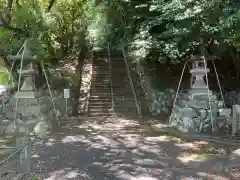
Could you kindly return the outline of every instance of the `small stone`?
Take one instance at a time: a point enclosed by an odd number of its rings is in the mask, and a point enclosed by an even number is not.
[[[34,128],[34,132],[37,136],[41,138],[45,137],[46,134],[50,127],[49,128],[49,123],[45,122],[46,121],[42,121],[38,123],[37,124]]]
[[[174,94],[175,90],[174,92],[174,89],[169,89],[169,92],[172,94]]]
[[[38,115],[38,120],[41,121],[47,121],[47,116],[41,113],[41,114]]]
[[[156,112],[158,113],[156,114],[161,114],[162,111],[161,108],[158,108]]]
[[[232,109],[228,108],[223,108],[225,109],[220,109],[218,110],[219,114],[219,116],[225,116],[223,117],[229,118],[232,112]]]
[[[183,126],[188,129],[192,127],[192,119],[189,117],[184,117],[182,118],[183,124]]]
[[[178,127],[179,131],[180,131],[184,133],[187,133],[188,131],[188,129],[182,126],[180,126]]]
[[[163,106],[162,111],[164,114],[168,114],[169,112],[168,108],[164,107]]]

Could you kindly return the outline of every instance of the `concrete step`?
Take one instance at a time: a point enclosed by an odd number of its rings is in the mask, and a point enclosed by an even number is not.
[[[101,108],[97,109],[89,108],[88,111],[89,113],[94,112],[108,113],[114,112],[113,111],[113,109],[109,108],[111,109],[103,109]]]
[[[94,83],[101,83],[105,84],[106,83],[110,83],[111,81],[111,80],[107,78],[103,79],[105,78],[97,78],[97,77],[91,80],[92,85]]]
[[[101,95],[107,95],[112,96],[111,90],[110,89],[108,90],[104,89],[106,90],[98,89],[94,89],[96,90],[90,90],[90,95],[93,95],[94,93],[94,96],[98,96],[98,94]]]
[[[95,104],[91,104],[87,107],[90,109],[98,109],[96,108],[105,109],[111,109],[112,108],[112,104],[111,103],[103,104],[99,104],[93,103]]]
[[[107,99],[105,100],[111,99],[111,96],[105,96],[103,95],[101,96],[93,94],[91,95],[90,93],[90,100],[95,100],[99,99],[100,100],[104,100]]]
[[[111,89],[111,83],[105,83],[107,84],[101,83],[96,84],[98,83],[91,83],[90,89],[91,87],[90,91],[92,89],[103,89],[105,86],[105,89]]]
[[[110,85],[100,86],[93,85],[93,87],[92,85],[90,91],[102,90],[103,91],[109,91],[107,90],[111,91],[111,86]]]
[[[99,70],[109,71],[109,69],[110,69],[108,64],[106,65],[101,65],[103,66],[96,65],[98,66],[93,66],[92,70],[95,71],[101,71]]]
[[[109,106],[107,105],[112,105],[112,101],[109,97],[109,99],[100,101],[95,100],[97,99],[92,99],[90,103],[89,102],[89,107],[91,105],[96,106],[100,105],[105,106],[103,105]]]
[[[115,113],[110,112],[108,113],[94,112],[88,112],[88,116],[91,117],[108,117],[116,115],[115,114]]]
[[[107,95],[99,95],[94,94],[90,95],[90,100],[95,100],[96,99],[100,100],[111,99],[111,96]]]
[[[99,99],[99,100],[108,99],[106,98],[111,99],[111,95],[97,94],[90,94],[90,100]]]
[[[102,97],[103,98],[95,97],[90,97],[89,99],[89,103],[93,103],[97,101],[105,103],[112,103],[112,99],[109,97],[110,98]]]
[[[111,83],[110,82],[108,83],[91,83],[90,89],[91,87],[90,91],[92,89],[96,90],[100,90],[104,88],[102,87],[107,87],[104,89],[108,89],[111,90],[111,85],[110,87]]]
[[[124,107],[130,108],[135,107],[136,107],[136,106],[134,101],[130,102],[126,103],[128,104],[124,103],[118,103],[114,102],[114,106],[117,107],[121,108]]]

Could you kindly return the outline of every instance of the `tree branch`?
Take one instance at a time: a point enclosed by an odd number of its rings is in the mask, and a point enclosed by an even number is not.
[[[47,10],[47,12],[49,12],[53,6],[56,1],[57,0],[50,0]]]

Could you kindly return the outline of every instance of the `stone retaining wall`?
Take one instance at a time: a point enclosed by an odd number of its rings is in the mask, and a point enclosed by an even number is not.
[[[164,90],[152,90],[152,92],[150,94],[150,99],[149,97],[150,104],[149,108],[151,113],[154,115],[167,114],[171,113],[170,112],[169,110],[172,107],[176,91],[173,89],[168,88]],[[225,91],[223,94],[224,99],[227,106],[227,107],[231,108],[232,106],[237,104],[240,105],[240,90],[232,90],[230,91]],[[218,94],[219,100],[222,100],[220,95]]]
[[[38,98],[34,99],[22,99],[22,98],[18,100],[17,112],[26,112],[26,114],[17,114],[17,118],[16,122],[18,126],[19,130],[18,130],[20,134],[27,134],[31,133],[35,134],[39,136],[43,136],[48,130],[51,130],[53,123],[56,123],[56,113],[59,117],[64,116],[66,111],[65,107],[65,101],[63,92],[56,91],[52,91],[53,99],[55,104],[56,112],[54,110],[51,98],[47,89],[46,91],[42,92],[42,96]],[[15,118],[14,116],[14,112],[16,108],[16,99],[12,93],[12,96],[8,96],[9,100],[3,105],[2,113],[0,115],[0,135],[3,136],[10,136],[10,137],[15,135],[16,127],[14,122]],[[70,98],[68,101],[69,103],[68,109],[68,113],[72,112],[71,100],[74,100]],[[34,109],[31,112],[31,108],[38,108],[39,112]],[[35,114],[31,113],[35,111]],[[34,105],[34,100],[36,102]]]
[[[91,58],[87,59],[85,59],[85,61],[83,65],[82,78],[82,82],[80,90],[79,105],[81,115],[82,114],[86,114],[88,111],[88,106],[90,94],[90,90],[92,75],[92,61],[93,55]]]
[[[155,92],[152,92],[151,97],[151,103],[149,108],[151,113],[156,116],[161,115],[170,115],[175,95],[175,91],[172,89],[164,89],[166,90],[159,91],[155,90]]]

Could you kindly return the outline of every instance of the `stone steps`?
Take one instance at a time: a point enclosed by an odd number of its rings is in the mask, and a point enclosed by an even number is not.
[[[109,113],[111,112],[106,113],[102,112],[88,112],[88,117],[100,117],[98,118],[103,117],[110,117],[115,115],[115,113]]]
[[[90,91],[90,95],[88,108],[88,116],[94,117],[107,116],[105,117],[113,116],[115,111],[118,115],[125,116],[123,115],[132,116],[136,116],[136,107],[132,92],[127,73],[127,70],[125,66],[125,62],[122,55],[122,51],[115,51],[112,55],[111,51],[111,75],[110,73],[109,62],[104,60],[109,57],[107,52],[94,52],[93,66],[93,70]],[[114,101],[114,113],[112,107],[112,101]],[[111,98],[113,94],[113,99]]]

